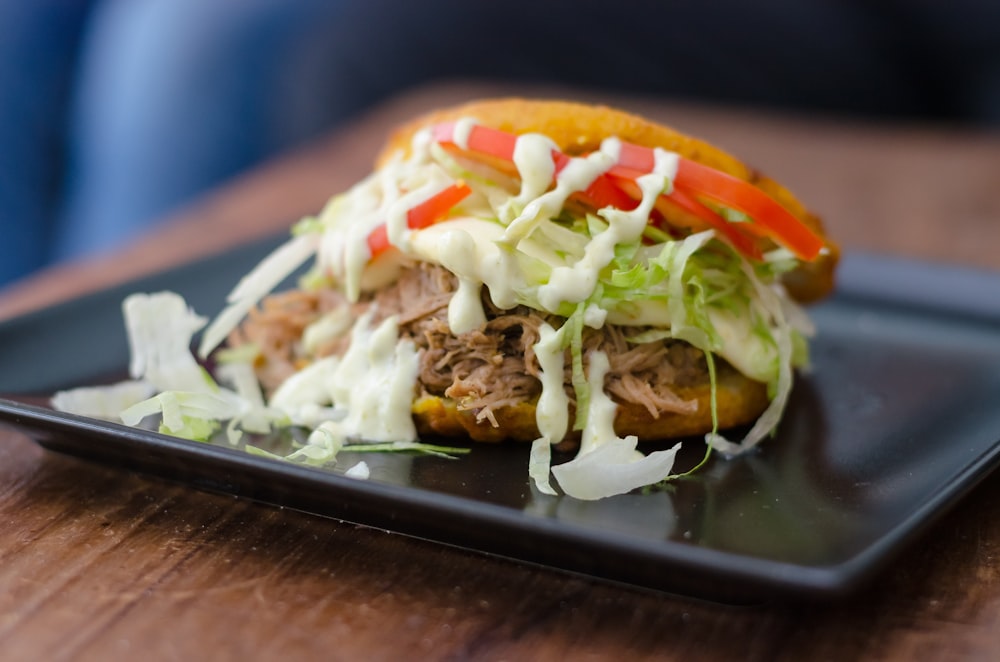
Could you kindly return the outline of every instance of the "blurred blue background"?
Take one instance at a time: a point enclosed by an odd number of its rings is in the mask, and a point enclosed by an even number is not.
[[[539,0],[401,2],[381,0],[0,0],[0,287],[45,266],[118,246],[212,187],[271,156],[295,148],[388,97],[421,83],[458,77],[510,81],[553,82],[688,100],[886,120],[1000,128],[1000,2],[761,0],[754,2]]]

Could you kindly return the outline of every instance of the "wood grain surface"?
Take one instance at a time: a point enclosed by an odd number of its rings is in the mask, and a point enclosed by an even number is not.
[[[0,660],[107,659],[183,660],[288,659],[371,660],[421,659],[592,660],[856,660],[996,659],[1000,640],[1000,480],[990,477],[870,586],[849,599],[825,604],[776,604],[730,607],[637,590],[180,486],[43,451],[18,431],[0,429]],[[929,127],[849,125],[826,118],[789,117],[537,88],[526,93],[612,101],[711,139],[781,180],[821,213],[843,246],[1000,269],[1000,138],[996,135]],[[302,152],[277,160],[217,191],[136,244],[89,262],[67,265],[29,279],[0,294],[0,316],[10,316],[281,229],[366,172],[387,127],[417,112],[462,98],[510,92],[510,88],[459,84],[417,90],[370,112],[353,126]]]

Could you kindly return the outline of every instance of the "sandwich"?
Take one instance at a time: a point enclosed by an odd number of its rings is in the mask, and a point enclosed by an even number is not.
[[[817,218],[785,188],[715,147],[662,125],[615,109],[558,101],[498,98],[433,112],[399,128],[390,136],[371,175],[295,226],[291,239],[236,285],[226,308],[201,335],[200,354],[249,369],[262,389],[259,399],[272,421],[311,429],[310,443],[410,442],[447,438],[530,443],[529,470],[537,490],[554,495],[553,474],[565,494],[597,499],[669,478],[678,446],[645,454],[642,442],[698,438],[727,456],[747,451],[776,430],[797,369],[807,365],[811,325],[801,306],[830,292],[839,252]],[[552,447],[577,450],[575,459],[552,467]],[[272,294],[276,285],[301,268],[297,286]]]

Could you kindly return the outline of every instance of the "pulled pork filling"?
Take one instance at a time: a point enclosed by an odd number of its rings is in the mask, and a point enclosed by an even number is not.
[[[329,312],[348,305],[350,321],[374,306],[376,320],[396,314],[401,338],[410,338],[420,351],[420,367],[415,396],[425,394],[454,399],[460,408],[477,412],[477,418],[496,424],[493,412],[507,406],[535,401],[541,393],[538,362],[533,350],[543,321],[558,329],[565,320],[521,306],[505,311],[494,306],[484,286],[482,297],[487,320],[485,327],[456,336],[451,333],[447,319],[449,302],[458,285],[456,277],[443,267],[422,263],[408,266],[394,284],[351,304],[337,291],[330,289],[288,291],[267,297],[229,337],[230,348],[253,344],[259,355],[254,367],[266,391],[273,392],[287,377],[319,357],[344,354],[350,341],[349,326],[307,351],[302,341],[305,330]],[[601,329],[583,329],[584,358],[590,350],[600,349],[609,357],[610,367],[604,389],[616,402],[638,404],[656,418],[666,412],[691,413],[697,409],[697,402],[678,398],[674,388],[708,383],[709,378],[704,353],[683,341],[666,339],[634,344],[629,339],[647,328],[606,324]],[[564,388],[573,403],[572,366],[566,349]],[[718,374],[734,369],[723,360],[716,358]]]

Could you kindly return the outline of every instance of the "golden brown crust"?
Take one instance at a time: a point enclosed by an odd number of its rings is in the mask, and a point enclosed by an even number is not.
[[[598,148],[604,138],[615,136],[624,141],[648,147],[659,147],[714,168],[753,184],[769,195],[816,232],[825,237],[825,232],[820,218],[812,213],[785,188],[727,153],[703,141],[683,134],[671,128],[625,112],[604,106],[558,101],[547,101],[508,98],[477,101],[427,114],[402,126],[393,133],[376,162],[383,163],[394,153],[408,150],[413,133],[431,124],[471,117],[485,125],[516,134],[543,133],[569,154],[574,155],[590,152]],[[826,296],[833,288],[834,272],[839,256],[839,247],[827,238],[828,253],[798,269],[784,280],[791,296],[802,302],[811,302]]]
[[[412,409],[418,432],[422,436],[468,437],[477,442],[532,441],[540,436],[535,420],[535,404],[526,403],[493,411],[498,424],[495,428],[489,421],[477,422],[475,411],[459,410],[454,400],[432,396],[425,396],[415,401]],[[655,419],[645,407],[630,403],[618,405],[615,421],[615,431],[619,436],[635,435],[642,441],[670,439],[704,434],[712,429],[710,385],[706,383],[695,386],[678,388],[676,392],[683,400],[697,400],[697,411],[688,414],[664,413]],[[720,430],[754,422],[768,405],[766,385],[750,380],[734,370],[720,374],[717,384],[717,412]]]

